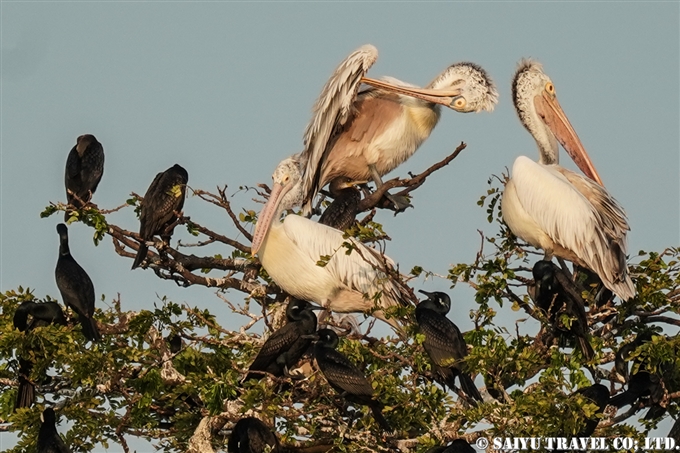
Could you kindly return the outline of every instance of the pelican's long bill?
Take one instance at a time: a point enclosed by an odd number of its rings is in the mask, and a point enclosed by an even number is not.
[[[556,97],[544,90],[542,95],[534,97],[534,101],[537,112],[578,167],[586,176],[595,181],[602,186],[604,186],[600,177],[579,138],[562,109]]]
[[[260,213],[256,225],[251,248],[251,253],[253,256],[257,253],[269,230],[271,224],[278,211],[278,206],[282,198],[290,189],[292,185],[286,185],[286,187],[278,183],[274,183],[269,199]]]
[[[454,97],[459,96],[462,92],[462,87],[466,84],[462,78],[458,83],[459,87],[449,90],[444,90],[426,89],[396,85],[383,81],[365,77],[361,77],[361,82],[372,86],[378,88],[404,95],[420,99],[437,104],[443,105],[450,107]]]

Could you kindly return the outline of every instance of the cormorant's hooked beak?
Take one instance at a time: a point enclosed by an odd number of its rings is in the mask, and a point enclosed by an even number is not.
[[[600,177],[579,138],[562,109],[555,95],[551,94],[544,90],[541,95],[535,96],[534,102],[537,112],[578,167],[585,175],[602,186],[604,186]]]
[[[467,83],[463,80],[459,80],[460,87],[448,90],[439,90],[419,88],[396,85],[383,81],[366,77],[362,77],[361,82],[372,86],[378,88],[404,95],[420,99],[437,104],[451,107],[455,97],[462,93],[462,87]]]
[[[417,291],[425,295],[429,298],[430,298],[434,295],[433,294],[432,292],[428,292],[421,289]]]

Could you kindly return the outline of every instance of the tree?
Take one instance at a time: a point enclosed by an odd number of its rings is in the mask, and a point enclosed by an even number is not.
[[[461,436],[472,442],[480,437],[573,437],[599,417],[597,405],[575,391],[600,380],[618,391],[625,377],[644,371],[656,377],[657,390],[639,395],[629,409],[616,411],[610,406],[605,412],[595,434],[600,437],[628,436],[639,440],[664,417],[677,416],[680,391],[680,368],[676,362],[680,339],[662,335],[662,325],[680,326],[677,313],[680,302],[680,250],[672,247],[657,253],[641,252],[630,267],[639,294],[630,302],[615,301],[587,271],[560,267],[558,277],[571,296],[588,307],[586,317],[595,360],[589,362],[569,337],[559,333],[576,320],[569,312],[545,313],[529,296],[536,293],[531,266],[540,252],[518,242],[502,221],[498,204],[506,176],[489,178],[490,189],[478,202],[499,230],[494,236],[480,235],[480,250],[473,263],[452,265],[448,275],[451,285],[464,284],[472,286],[478,307],[471,315],[475,328],[463,334],[470,348],[465,365],[469,372],[482,375],[490,395],[483,404],[472,405],[455,390],[442,389],[422,346],[424,337],[413,323],[406,323],[406,337],[372,337],[370,326],[364,334],[352,334],[342,339],[339,350],[367,374],[394,433],[382,433],[366,406],[350,406],[308,365],[305,379],[267,377],[240,383],[264,339],[250,330],[263,317],[269,330],[281,324],[286,295],[270,280],[245,243],[232,237],[252,238],[247,228],[257,220],[255,211],[235,212],[224,186],[215,194],[195,188],[187,192],[226,212],[233,224],[233,232],[223,233],[181,213],[177,222],[199,239],[192,250],[208,250],[215,241],[231,247],[231,256],[186,253],[187,244],[158,244],[149,265],[157,277],[183,286],[200,285],[245,293],[244,303],[236,305],[223,298],[227,307],[251,320],[235,332],[221,327],[209,311],[165,299],[152,310],[122,312],[118,298],[111,299],[113,308],[95,313],[104,340],[96,344],[87,343],[72,318],[70,326],[51,325],[19,333],[11,320],[20,303],[27,300],[53,300],[21,287],[1,294],[0,341],[0,417],[9,424],[5,428],[24,432],[20,442],[11,452],[28,451],[35,447],[41,409],[45,402],[54,402],[62,424],[67,420],[73,423],[65,439],[75,452],[92,451],[96,444],[119,443],[126,452],[129,436],[145,437],[166,451],[208,452],[226,449],[225,430],[241,418],[254,415],[275,425],[283,446],[294,452],[352,451],[423,451]],[[368,212],[346,235],[377,245],[390,238],[374,220],[377,208],[389,208],[381,194],[398,186],[404,196],[423,184],[428,175],[449,163],[464,149],[463,143],[452,155],[417,176],[390,181],[362,201],[361,212]],[[110,211],[90,205],[72,211],[70,222],[80,221],[93,228],[95,245],[109,235],[118,256],[135,258],[139,236],[106,221]],[[19,357],[35,362],[29,378],[37,384],[38,404],[14,412]],[[538,320],[539,326],[532,334],[513,332],[495,322],[499,307],[509,304],[520,315]],[[651,406],[649,420],[634,425],[635,415],[642,407]],[[393,316],[412,320],[414,307],[394,309]],[[643,331],[651,340],[619,353]],[[425,266],[412,269],[408,276],[392,276],[407,281],[427,272]],[[58,202],[45,209],[44,217],[68,208]],[[267,185],[249,189],[266,199]],[[139,205],[140,197],[135,194],[122,208]],[[183,344],[176,349],[178,336]]]

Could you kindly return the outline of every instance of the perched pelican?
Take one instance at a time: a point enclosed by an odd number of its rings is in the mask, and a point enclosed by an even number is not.
[[[261,264],[274,281],[285,291],[295,298],[317,303],[334,312],[359,312],[370,313],[396,327],[398,323],[393,319],[387,320],[381,309],[414,301],[411,292],[387,276],[387,269],[394,266],[392,260],[351,238],[343,240],[343,233],[338,230],[297,215],[289,215],[280,223],[281,214],[295,206],[299,206],[303,196],[302,192],[300,164],[295,156],[283,160],[277,167],[272,177],[274,183],[268,202],[260,213],[253,237],[252,254],[258,254]],[[324,266],[317,265],[323,256],[328,258]],[[353,250],[349,250],[343,243],[350,244]]]
[[[303,196],[303,209],[306,215],[311,211],[313,200],[320,189],[337,177],[346,176],[353,180],[373,180],[381,186],[381,177],[408,159],[428,137],[439,121],[441,104],[463,113],[493,110],[498,97],[495,85],[483,69],[472,63],[456,63],[437,76],[424,90],[393,78],[378,80],[363,77],[378,57],[377,49],[371,45],[365,45],[351,54],[340,64],[327,82],[313,108],[313,116],[304,133],[304,150],[300,159],[304,163]],[[403,209],[409,205],[405,200],[394,200],[398,208]],[[359,92],[361,83],[372,85]]]
[[[88,134],[78,136],[76,145],[71,150],[68,154],[65,171],[65,184],[67,199],[68,203],[78,208],[82,207],[90,201],[103,175],[104,167],[104,151],[102,146],[93,135]],[[65,215],[65,222],[71,217],[71,212],[67,211]]]
[[[549,260],[555,255],[594,271],[608,288],[625,301],[635,296],[634,286],[628,274],[626,263],[626,236],[629,226],[623,209],[605,188],[577,135],[557,101],[554,85],[537,62],[523,59],[514,78],[512,88],[514,104],[521,122],[536,140],[540,155],[538,163],[522,155],[515,160],[512,170],[512,179],[507,183],[501,206],[504,220],[514,234],[532,245],[545,251],[545,259]],[[558,166],[558,140],[586,177]]]

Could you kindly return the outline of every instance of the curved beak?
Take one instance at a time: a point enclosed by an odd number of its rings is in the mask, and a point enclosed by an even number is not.
[[[289,191],[291,186],[289,184],[285,187],[279,183],[274,183],[269,199],[260,213],[256,225],[251,248],[251,254],[254,256],[260,248],[268,232],[274,217],[278,211],[278,206],[283,196]]]
[[[604,186],[601,179],[580,140],[561,107],[556,97],[551,95],[544,90],[542,96],[535,96],[534,101],[538,113],[542,118],[545,123],[578,167],[586,176],[595,181],[602,186]]]
[[[373,87],[408,96],[420,99],[437,104],[443,105],[452,108],[453,98],[462,94],[462,88],[466,83],[462,79],[458,82],[459,86],[450,90],[436,90],[402,86],[393,84],[383,81],[366,77],[362,77],[360,81]]]
[[[299,338],[306,339],[317,341],[320,339],[320,338],[317,332],[313,334],[307,335],[303,335]]]
[[[433,293],[422,290],[419,290],[417,291],[429,297],[431,297]]]

